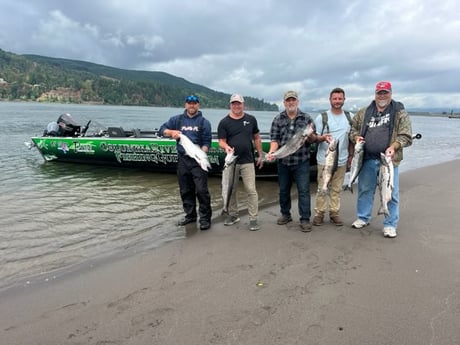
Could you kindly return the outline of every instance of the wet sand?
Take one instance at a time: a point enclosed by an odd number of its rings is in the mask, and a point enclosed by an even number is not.
[[[144,345],[159,344],[165,345],[242,344],[247,345],[316,344],[435,345],[460,344],[460,212],[458,207],[460,160],[427,167],[401,174],[401,217],[397,239],[389,239],[382,236],[382,216],[375,216],[370,225],[361,231],[348,226],[355,218],[355,194],[344,192],[342,200],[342,217],[347,225],[338,228],[330,224],[314,227],[312,233],[301,233],[296,222],[281,227],[274,224],[279,212],[277,204],[260,210],[261,231],[253,232],[247,230],[247,217],[243,215],[240,223],[230,227],[223,226],[222,222],[214,222],[212,229],[206,232],[197,232],[184,240],[170,243],[160,248],[108,263],[101,263],[45,283],[10,290],[0,294],[0,343],[5,345],[120,344]],[[196,229],[187,228],[191,235]]]

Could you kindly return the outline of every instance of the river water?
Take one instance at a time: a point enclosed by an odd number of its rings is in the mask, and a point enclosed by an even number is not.
[[[175,221],[183,215],[175,174],[162,174],[133,170],[69,164],[45,163],[36,149],[29,150],[23,143],[30,141],[30,137],[41,134],[48,123],[57,119],[60,114],[69,112],[83,125],[89,120],[108,126],[122,126],[126,129],[136,128],[145,129],[157,128],[169,117],[183,111],[182,109],[166,108],[0,102],[0,173],[2,177],[0,188],[0,289],[16,284],[31,284],[41,279],[53,279],[55,273],[112,254],[126,255],[160,246],[168,241],[185,239],[188,235],[183,227],[175,227]],[[402,172],[424,166],[460,158],[460,119],[450,119],[443,117],[412,116],[413,131],[423,134],[423,138],[405,150],[405,159],[400,168]],[[277,201],[277,182],[273,179],[259,179],[257,183],[261,206]],[[210,177],[210,187],[214,215],[218,216],[221,206],[220,177]],[[224,109],[201,109],[215,130],[220,119],[228,113]],[[262,131],[268,131],[275,112],[262,112],[254,111]]]

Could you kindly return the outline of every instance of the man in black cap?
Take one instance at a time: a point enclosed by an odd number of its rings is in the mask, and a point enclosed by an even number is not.
[[[210,122],[204,118],[202,114],[199,110],[200,105],[199,98],[194,95],[186,96],[185,105],[185,109],[183,113],[172,117],[160,127],[159,134],[162,136],[170,137],[178,141],[177,145],[178,161],[177,173],[183,207],[186,216],[177,223],[181,226],[197,221],[196,199],[198,199],[199,205],[199,221],[201,230],[208,230],[211,226],[211,221],[212,211],[210,194],[208,188],[208,176],[207,171],[203,170],[194,158],[187,156],[183,147],[179,143],[180,134],[187,136],[193,143],[199,145],[204,152],[208,152],[212,142],[211,126]]]

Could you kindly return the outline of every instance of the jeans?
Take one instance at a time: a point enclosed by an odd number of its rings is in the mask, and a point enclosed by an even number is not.
[[[362,168],[358,178],[358,188],[357,211],[357,217],[362,220],[368,223],[371,219],[375,193],[378,183],[378,178],[380,166],[380,160],[376,159],[367,159],[369,160],[364,160]],[[399,171],[398,166],[394,166],[394,186],[391,199],[388,204],[389,215],[384,217],[383,225],[397,228],[399,217]]]
[[[228,211],[230,215],[238,216],[238,183],[241,175],[244,187],[247,195],[248,220],[257,220],[258,216],[258,194],[256,189],[256,185],[255,168],[254,163],[246,163],[244,164],[237,164],[235,168],[235,174],[232,194],[230,199]]]
[[[301,162],[295,165],[286,165],[279,161],[278,162],[278,171],[279,193],[280,211],[282,215],[291,216],[291,188],[294,181],[297,185],[298,203],[298,208],[300,220],[304,220],[309,221],[311,214],[310,185],[310,167],[308,159],[307,161]]]

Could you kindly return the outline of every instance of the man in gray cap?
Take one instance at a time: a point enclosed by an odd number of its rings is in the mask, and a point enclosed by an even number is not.
[[[310,222],[311,212],[310,181],[310,143],[316,140],[313,120],[308,114],[303,112],[298,108],[299,102],[297,92],[293,91],[287,91],[284,95],[284,102],[285,110],[276,116],[272,122],[270,133],[270,150],[267,159],[272,161],[274,158],[273,153],[287,143],[298,131],[302,131],[308,126],[313,126],[313,133],[308,137],[303,145],[294,153],[278,160],[278,172],[279,194],[280,210],[281,214],[277,221],[277,225],[284,225],[292,221],[291,210],[291,188],[294,182],[296,183],[298,195],[298,207],[301,231],[306,232],[312,231]]]

